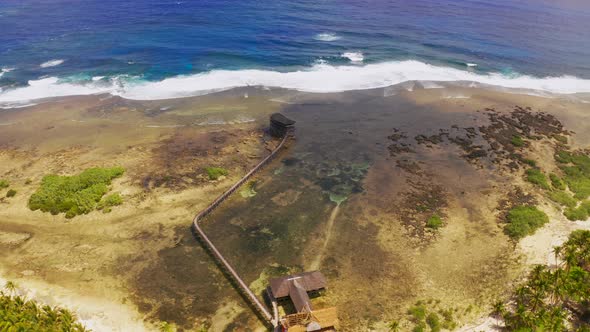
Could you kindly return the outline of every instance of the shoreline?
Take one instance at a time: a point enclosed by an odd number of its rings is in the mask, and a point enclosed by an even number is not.
[[[307,93],[341,93],[359,90],[381,89],[402,86],[418,85],[422,88],[459,87],[472,87],[492,89],[498,91],[531,94],[542,96],[584,94],[590,93],[590,80],[571,76],[537,77],[526,75],[507,76],[499,73],[481,73],[449,67],[443,67],[413,60],[407,60],[358,65],[339,65],[317,64],[310,67],[288,72],[280,72],[260,69],[220,70],[168,77],[158,81],[144,81],[138,82],[136,78],[121,75],[110,77],[99,76],[85,81],[73,82],[55,77],[46,77],[29,81],[28,85],[4,90],[0,90],[0,107],[4,108],[19,107],[41,99],[87,95],[108,94],[138,101],[151,101],[202,96],[238,88],[255,87],[262,89],[284,89]]]

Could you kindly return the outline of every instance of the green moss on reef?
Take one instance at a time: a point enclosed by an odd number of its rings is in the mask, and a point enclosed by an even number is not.
[[[505,227],[506,234],[515,239],[519,239],[532,234],[539,228],[546,224],[549,220],[548,216],[542,211],[533,206],[517,206],[509,211],[507,217],[508,224]]]
[[[230,173],[226,169],[219,167],[206,167],[205,170],[210,180],[216,180],[218,179],[222,176],[226,176]]]
[[[78,215],[86,214],[94,210],[101,199],[109,190],[108,186],[114,178],[121,176],[125,170],[120,167],[114,167],[112,168],[90,168],[77,175],[69,176],[48,175],[43,178],[40,186],[34,194],[30,197],[28,205],[31,210],[39,210],[56,215],[60,213],[65,213],[67,218],[72,218]]]
[[[52,307],[46,305],[42,306],[36,302],[20,296],[13,295],[14,291],[14,284],[8,281],[4,290],[0,291],[0,331],[63,331],[78,332],[89,331],[81,324],[77,322],[74,314],[67,310],[62,308]]]

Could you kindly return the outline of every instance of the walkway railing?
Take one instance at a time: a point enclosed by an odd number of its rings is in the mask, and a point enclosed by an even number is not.
[[[201,228],[199,222],[213,211],[224,201],[242,185],[255,174],[264,166],[273,159],[278,152],[285,144],[290,134],[287,134],[273,151],[236,183],[212,202],[208,207],[195,216],[192,223],[193,229],[197,232],[199,236],[218,262],[229,272],[232,278],[236,281],[238,286],[247,297],[253,307],[257,309],[264,318],[275,327],[279,324],[277,315],[272,315],[268,309],[249,288],[238,274],[211,241]]]

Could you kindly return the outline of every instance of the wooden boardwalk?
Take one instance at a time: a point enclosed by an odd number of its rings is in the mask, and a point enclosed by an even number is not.
[[[266,157],[243,177],[231,187],[217,198],[205,209],[195,216],[192,223],[192,228],[201,239],[218,262],[234,280],[243,293],[245,294],[250,303],[259,313],[263,317],[275,328],[278,326],[278,314],[276,311],[272,316],[269,310],[249,288],[239,275],[210,240],[200,226],[200,221],[212,212],[234,192],[275,157],[278,152],[285,144],[290,135],[286,134],[282,139],[278,146]]]

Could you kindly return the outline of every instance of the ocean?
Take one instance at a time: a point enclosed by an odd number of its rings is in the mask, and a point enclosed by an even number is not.
[[[0,5],[0,103],[5,106],[28,102],[39,98],[100,93],[110,93],[132,99],[151,100],[197,95],[239,86],[256,85],[287,88],[316,92],[329,92],[382,87],[410,80],[433,81],[469,81],[511,88],[524,88],[556,93],[590,92],[590,2],[583,0],[339,0],[277,0],[271,1],[249,0],[158,0],[146,1],[92,0],[2,0]]]

